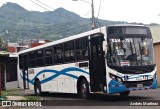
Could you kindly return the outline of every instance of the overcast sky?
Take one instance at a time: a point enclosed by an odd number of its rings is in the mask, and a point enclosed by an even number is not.
[[[101,0],[101,5],[100,12],[98,18],[107,20],[118,21],[136,22],[139,23],[159,23],[160,25],[160,0]],[[50,8],[43,6],[45,5],[41,5],[51,11],[60,7],[62,7],[70,11],[74,12],[78,14],[82,17],[86,17],[87,18],[91,17],[91,11],[88,11],[91,9],[91,5],[88,3],[84,2],[81,0],[77,1],[69,0],[0,0],[0,6],[1,6],[7,2],[11,2],[16,3],[28,10],[41,11],[41,12],[46,11],[46,10],[40,7],[32,2],[33,1],[39,4],[41,4],[37,1],[40,1],[45,4],[51,7],[53,8]],[[94,0],[95,14],[96,18],[97,17],[100,3],[100,0]],[[92,1],[90,0],[84,0],[90,2]]]

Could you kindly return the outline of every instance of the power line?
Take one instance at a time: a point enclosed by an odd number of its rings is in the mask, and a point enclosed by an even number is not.
[[[98,18],[100,13],[101,5],[101,1],[103,0],[100,0],[99,8],[97,16],[97,19],[94,20],[99,24],[97,25],[101,26],[101,23],[97,21],[100,20]]]
[[[73,24],[73,22],[77,23],[78,22],[82,19],[73,20],[70,16],[66,15],[60,15],[65,13],[63,13],[59,11],[58,12],[62,14],[58,14],[57,12],[58,15],[64,18],[66,18],[72,21],[67,23],[72,24]],[[54,10],[54,8],[52,8],[52,7],[45,4],[38,0],[35,1],[37,1],[43,5],[44,5]],[[32,0],[31,1],[42,8],[48,10],[46,11],[51,11],[49,10],[46,8],[45,8]],[[56,21],[53,22],[56,23]]]
[[[90,11],[93,9],[91,9],[83,16],[86,16],[90,14]]]
[[[100,22],[97,21],[100,19],[95,19],[95,20],[100,27],[102,26]]]
[[[44,6],[51,8],[49,9],[53,9],[53,8],[45,4],[38,0],[35,0],[44,5],[46,5]]]
[[[60,11],[57,10],[57,13],[61,13],[62,14],[57,14],[60,16],[68,19],[74,21],[72,20],[74,19],[69,16],[65,14]],[[36,0],[38,2],[45,6],[51,8],[49,9],[56,10],[50,6],[46,4],[41,2],[42,1]]]
[[[100,1],[99,8],[97,16],[97,20],[98,19],[101,7],[101,0]]]
[[[80,19],[78,19],[73,21],[73,20],[70,16],[66,15],[68,16],[64,15],[66,16],[59,14],[58,13],[59,16],[72,20],[72,22],[66,22],[70,24],[78,23],[76,22],[80,23],[78,21],[82,20]],[[79,28],[83,26],[87,26],[91,24],[82,25],[78,24],[81,26],[75,27],[75,28],[63,31],[61,31],[55,34],[58,34],[62,32],[71,31],[71,30]],[[35,4],[48,11],[50,11],[50,10],[44,7],[37,3],[32,0],[29,1],[31,1]],[[55,9],[45,4],[38,0],[35,0],[45,6],[50,8],[54,10]],[[57,12],[62,13],[60,11]],[[60,26],[59,24],[58,26]],[[90,11],[90,10],[89,9],[89,11]],[[88,15],[88,12],[87,13]],[[64,14],[64,13],[63,12],[63,14]],[[54,22],[55,22],[55,21],[54,20]],[[75,23],[73,23],[73,22],[74,22]],[[64,28],[65,28],[65,27],[64,26]],[[50,34],[51,34],[51,33],[50,32]]]
[[[40,5],[32,0],[30,0],[30,1],[44,9],[48,11],[51,11],[46,8]]]
[[[53,8],[43,3],[38,0],[35,0],[39,2],[39,3],[37,3],[32,0],[29,1],[31,1],[35,4],[48,11],[52,11],[44,7],[39,4],[40,3],[45,6],[46,6],[54,10]],[[65,16],[60,14],[57,14],[60,16],[71,20],[71,18]]]

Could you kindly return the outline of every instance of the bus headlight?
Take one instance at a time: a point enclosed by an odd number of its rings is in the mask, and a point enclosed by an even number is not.
[[[112,74],[110,74],[110,78],[114,80],[116,80],[116,76]]]
[[[119,77],[118,76],[116,80],[118,81],[116,82],[122,83],[122,79]]]
[[[111,79],[112,79],[120,83],[123,83],[122,78],[121,78],[110,73],[109,75]]]

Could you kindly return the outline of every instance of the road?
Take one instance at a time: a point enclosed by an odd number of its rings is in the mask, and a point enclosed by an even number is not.
[[[82,109],[83,106],[83,109],[129,109],[159,109],[160,107],[160,88],[156,89],[153,89],[137,91],[132,91],[128,97],[121,97],[117,94],[111,95],[91,95],[93,96],[89,99],[88,100],[84,100],[77,98],[76,94],[64,94],[52,93],[46,94],[42,96],[43,100],[47,100],[46,101],[42,101],[42,105],[46,105],[45,106],[39,107],[23,107],[23,109],[76,109]],[[6,109],[22,109],[22,107],[9,107]],[[158,107],[153,105],[157,105],[158,103]],[[151,105],[152,103],[152,106],[147,106],[149,105]],[[147,105],[146,104],[144,103],[147,103]],[[138,103],[138,107],[137,105]]]

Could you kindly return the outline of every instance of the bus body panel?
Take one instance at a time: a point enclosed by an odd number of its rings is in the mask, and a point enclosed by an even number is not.
[[[30,79],[28,80],[30,84],[29,87],[30,90],[34,90],[34,85],[35,79],[40,79],[38,80],[42,83],[41,84],[42,91],[57,92],[75,93],[77,93],[77,88],[76,90],[77,85],[77,81],[80,76],[82,76],[86,78],[89,83],[89,69],[88,67],[80,68],[77,65],[80,63],[84,63],[82,62],[75,62],[77,63],[72,63],[68,64],[58,65],[48,66],[44,67],[32,68],[28,70],[29,72],[29,77]],[[23,84],[23,80],[22,82],[21,80],[21,84]],[[87,62],[89,61],[85,61],[83,62]],[[22,87],[23,85],[19,86]],[[22,80],[22,76],[21,79]]]

